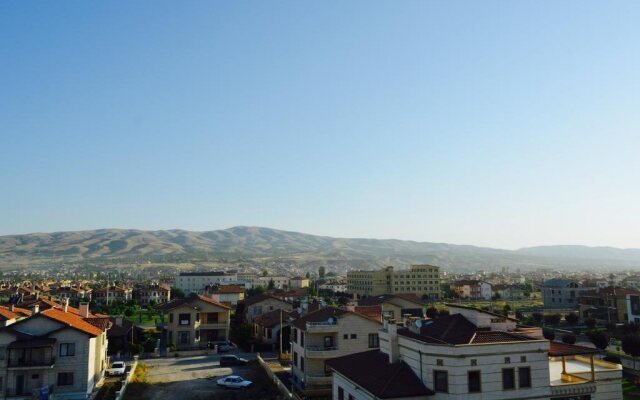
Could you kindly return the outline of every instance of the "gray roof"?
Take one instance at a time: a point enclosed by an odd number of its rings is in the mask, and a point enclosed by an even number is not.
[[[572,283],[579,284],[575,281],[563,278],[554,278],[543,282],[542,287],[563,288],[567,287],[570,283]]]

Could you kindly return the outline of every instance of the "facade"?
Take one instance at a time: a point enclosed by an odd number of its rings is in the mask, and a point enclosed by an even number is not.
[[[634,289],[630,289],[611,286],[608,287],[582,291],[579,300],[580,317],[585,318],[593,318],[600,321],[610,323],[621,323],[629,321],[629,317],[627,296],[640,296],[640,291]]]
[[[541,290],[544,304],[544,308],[551,309],[574,309],[578,308],[580,295],[584,288],[577,282],[568,279],[560,278],[555,278],[545,281],[541,286]]]
[[[460,280],[453,283],[453,291],[457,297],[463,299],[486,300],[492,300],[492,285],[487,282],[479,280]]]
[[[96,302],[104,304],[110,304],[116,302],[125,302],[133,299],[133,289],[128,287],[113,285],[105,287],[98,288],[93,291],[93,298]]]
[[[310,282],[310,278],[304,277],[299,276],[297,277],[291,278],[289,281],[289,289],[297,289],[309,287]]]
[[[259,316],[254,319],[254,335],[257,340],[265,344],[279,344],[281,329],[290,326],[289,320],[291,316],[291,313],[281,309],[277,309],[266,313]],[[283,337],[283,342],[289,342],[289,337]]]
[[[224,284],[230,284],[237,281],[237,274],[229,274],[222,271],[212,271],[208,272],[184,272],[179,274],[176,278],[174,286],[182,290],[187,294],[192,293],[200,293],[207,285]]]
[[[622,366],[595,359],[596,349],[551,342],[541,337],[541,330],[534,328],[518,328],[514,319],[468,307],[449,305],[451,315],[432,320],[410,320],[398,326],[394,321],[387,321],[380,333],[380,351],[357,354],[328,361],[327,366],[333,373],[333,399],[372,399],[382,398],[423,400],[470,399],[505,399],[610,400],[622,398]],[[383,370],[393,372],[397,378],[385,380],[386,385],[378,383],[384,378],[370,379]]]
[[[431,300],[436,300],[440,298],[440,274],[439,267],[428,265],[412,265],[409,270],[402,270],[394,271],[393,267],[387,267],[381,270],[369,271],[351,271],[347,273],[347,292],[353,294],[360,296],[376,296],[386,294],[396,294],[411,293],[421,296],[425,296]]]
[[[233,307],[237,306],[238,302],[244,300],[245,296],[245,287],[238,285],[213,285],[205,287],[204,293],[206,296],[214,298],[223,303],[230,303]]]
[[[291,343],[292,365],[291,370],[293,383],[303,395],[307,390],[314,393],[329,392],[331,385],[331,377],[327,373],[325,366],[326,361],[332,358],[379,348],[378,332],[382,326],[381,322],[357,313],[332,307],[327,307],[308,313],[292,322],[291,337]]]
[[[141,305],[160,304],[168,303],[171,299],[171,288],[169,285],[162,283],[150,283],[152,284],[143,285],[137,288],[134,292],[134,297],[139,301]]]
[[[281,309],[286,311],[291,312],[293,308],[292,304],[279,298],[268,295],[265,294],[251,297],[246,299],[244,302],[244,319],[246,323],[253,324],[255,319],[260,316],[269,312]]]
[[[2,388],[0,392],[0,399],[32,399],[35,393],[38,399],[42,390],[54,393],[57,399],[85,399],[93,390],[97,382],[102,378],[107,367],[107,331],[110,326],[108,318],[89,314],[88,304],[82,303],[78,314],[72,313],[68,308],[52,308],[40,311],[38,305],[34,307],[32,315],[9,326],[0,329],[0,381]]]
[[[626,307],[628,311],[627,320],[629,323],[633,323],[640,326],[640,295],[627,294],[626,299],[627,306]]]
[[[527,298],[527,292],[524,285],[516,284],[504,285],[506,284],[500,284],[496,285],[492,285],[492,290],[493,296],[503,300],[521,300]]]
[[[207,297],[192,293],[183,299],[176,299],[168,303],[158,306],[159,310],[163,311],[162,336],[162,342],[167,346],[175,345],[177,349],[205,348],[210,343],[226,342],[229,338],[230,320],[230,307]]]
[[[330,291],[334,293],[343,293],[347,292],[347,286],[346,282],[333,281],[329,281],[319,285],[318,289],[322,291],[323,290]]]
[[[262,276],[258,278],[258,286],[267,288],[272,280],[273,282],[274,289],[289,289],[289,278],[284,276]]]
[[[383,318],[400,319],[407,315],[410,315],[416,317],[424,317],[424,306],[420,298],[414,295],[382,295],[380,296],[373,296],[364,298],[359,300],[356,309],[362,313],[367,308],[375,307],[379,308],[379,313]]]

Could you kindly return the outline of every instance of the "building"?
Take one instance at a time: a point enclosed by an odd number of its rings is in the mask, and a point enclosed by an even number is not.
[[[292,368],[291,366],[292,379],[298,391],[304,396],[310,393],[319,394],[324,393],[329,394],[331,389],[331,377],[325,369],[325,361],[332,358],[379,348],[378,332],[382,326],[381,322],[357,313],[333,307],[327,307],[308,313],[292,322],[291,336]]]
[[[208,272],[183,272],[178,275],[175,280],[174,286],[182,290],[187,294],[192,293],[200,293],[206,286],[211,285],[231,284],[237,282],[237,274],[233,274],[222,271],[212,271]]]
[[[629,323],[633,323],[640,326],[640,295],[634,294],[628,294],[626,297],[626,301],[627,305],[626,306],[628,311],[627,320]]]
[[[255,318],[272,311],[280,309],[290,312],[293,308],[292,304],[284,300],[267,294],[253,296],[248,298],[243,302],[244,306],[243,313],[244,311],[244,321],[249,324],[253,324]]]
[[[440,298],[440,274],[439,267],[428,265],[412,265],[409,270],[402,270],[394,271],[394,268],[390,266],[381,270],[369,271],[351,271],[347,273],[347,292],[351,294],[356,294],[359,296],[376,296],[386,294],[393,294],[412,293],[430,300],[436,300]]]
[[[286,290],[289,289],[289,278],[284,276],[262,276],[258,278],[258,286],[264,287],[266,288],[270,286],[271,282],[273,282],[273,289],[282,289]]]
[[[281,329],[283,336],[283,347],[289,347],[288,343],[290,339],[290,333],[285,328],[290,326],[289,320],[293,313],[281,309],[277,309],[263,314],[254,319],[254,335],[257,340],[265,344],[271,344],[279,346]]]
[[[463,299],[484,300],[488,301],[492,299],[492,285],[487,282],[479,280],[458,280],[453,283],[453,293],[459,298]]]
[[[0,398],[31,399],[43,392],[55,393],[56,399],[86,399],[103,376],[107,365],[107,331],[111,327],[107,317],[90,314],[88,303],[82,303],[77,314],[71,311],[69,306],[61,306],[40,311],[38,303],[34,305],[31,316],[0,329],[0,383],[2,387]]]
[[[0,306],[0,327],[8,326],[18,321],[31,315],[31,311],[27,309],[17,307],[12,304],[8,306]]]
[[[515,319],[463,306],[449,305],[451,315],[432,320],[410,319],[399,325],[389,320],[380,332],[380,352],[372,351],[329,360],[326,367],[333,372],[333,399],[346,399],[371,400],[380,398],[422,400],[475,399],[505,399],[610,400],[622,398],[622,370],[620,365],[595,359],[596,349],[551,342],[542,338],[541,330],[536,328],[519,328]]]
[[[518,284],[498,284],[496,285],[492,285],[492,292],[494,297],[504,300],[520,300],[528,298],[528,290],[526,285]]]
[[[579,300],[579,309],[581,318],[592,318],[604,322],[620,323],[627,322],[629,319],[627,296],[640,296],[640,291],[633,289],[629,289],[612,286],[608,287],[582,291]]]
[[[289,289],[297,289],[309,287],[310,281],[310,279],[306,277],[298,276],[297,277],[291,278],[289,281]]]
[[[244,300],[245,296],[245,287],[238,285],[213,285],[205,287],[204,292],[206,296],[214,298],[223,303],[230,303],[233,307],[237,306],[238,302]]]
[[[581,292],[584,290],[578,282],[562,278],[554,278],[544,282],[541,286],[544,308],[551,309],[574,309],[578,308]]]
[[[329,291],[335,293],[346,293],[347,291],[347,286],[346,282],[334,281],[329,281],[319,285],[318,289],[321,291]]]
[[[171,287],[164,283],[149,283],[151,284],[140,285],[134,292],[134,298],[138,300],[141,305],[162,304],[169,302],[171,299]]]
[[[397,295],[389,295],[373,296],[360,299],[357,304],[357,311],[361,313],[367,313],[366,309],[375,308],[383,318],[400,319],[408,315],[418,317],[424,317],[424,306],[421,300],[416,295],[408,294],[399,294]]]
[[[97,302],[103,304],[111,304],[115,302],[126,302],[133,299],[133,289],[128,287],[115,285],[109,285],[109,286],[98,288],[93,291],[93,299]]]
[[[167,346],[175,345],[177,349],[205,348],[210,343],[226,342],[229,338],[230,320],[230,307],[215,300],[195,293],[191,293],[183,299],[177,299],[156,307],[163,312],[163,322],[160,326],[162,330],[162,343]]]

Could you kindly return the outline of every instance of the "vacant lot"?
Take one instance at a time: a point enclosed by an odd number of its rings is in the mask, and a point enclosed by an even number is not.
[[[193,357],[195,358],[153,360],[148,363],[145,376],[141,378],[142,382],[131,383],[126,390],[125,400],[161,400],[165,399],[198,400],[276,400],[282,399],[274,384],[269,380],[266,374],[255,361],[245,366],[235,367],[220,367],[217,359],[209,357]],[[239,375],[255,383],[249,388],[240,390],[223,389],[217,386],[215,381],[219,378],[230,374]]]

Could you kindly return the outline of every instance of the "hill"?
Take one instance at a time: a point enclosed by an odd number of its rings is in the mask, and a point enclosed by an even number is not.
[[[555,267],[629,267],[640,266],[640,249],[629,249],[601,248],[581,246],[550,246],[527,248],[514,251],[463,245],[395,240],[333,238],[259,227],[234,227],[229,229],[200,232],[176,230],[149,231],[126,229],[101,229],[97,230],[0,236],[0,263],[6,264],[15,262],[32,263],[48,260],[62,260],[66,261],[119,259],[126,260],[148,260],[161,258],[202,259],[275,259],[314,264],[323,263],[350,266],[381,265],[394,265],[401,266],[413,263],[430,263],[448,268],[463,269],[491,269],[504,266],[516,268]]]

